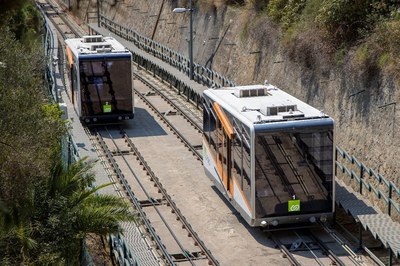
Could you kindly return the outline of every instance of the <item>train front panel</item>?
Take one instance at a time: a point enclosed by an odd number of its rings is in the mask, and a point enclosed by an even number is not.
[[[255,225],[273,225],[309,223],[331,219],[334,211],[334,136],[333,132],[334,126],[333,120],[329,118],[287,122],[266,125],[261,125],[254,131],[254,171],[255,191],[254,195],[255,205]]]
[[[132,68],[131,70],[132,59],[130,53],[108,55],[104,54],[94,55],[83,55],[79,57],[79,86],[80,90],[79,94],[80,104],[80,117],[82,121],[87,123],[94,122],[112,120],[121,120],[132,119],[134,115],[133,95],[132,86]]]

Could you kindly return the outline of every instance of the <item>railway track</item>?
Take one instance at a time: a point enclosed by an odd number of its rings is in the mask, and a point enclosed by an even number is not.
[[[177,95],[175,91],[159,84],[154,84],[155,80],[149,82],[149,75],[143,73],[135,73],[134,75],[137,80],[134,91],[137,96],[159,117],[192,153],[198,160],[202,161],[202,154],[199,152],[202,148],[202,121],[201,112],[183,98]]]
[[[349,265],[363,266],[367,265],[363,260],[361,256],[356,254],[352,250],[337,234],[334,230],[328,228],[324,225],[320,224],[320,226],[311,229],[297,229],[289,231],[273,232],[268,232],[268,236],[275,242],[276,247],[280,249],[284,257],[288,259],[292,265],[338,265],[342,266]]]
[[[165,86],[156,79],[151,76],[147,75],[141,71],[134,72],[134,76],[153,91],[161,97],[180,113],[189,123],[197,129],[199,133],[203,133],[202,126],[203,120],[201,111],[196,108],[192,105],[190,101],[184,100],[181,96],[177,94],[177,90]],[[144,75],[147,78],[143,78]]]
[[[103,154],[107,159],[110,167],[126,195],[133,204],[140,215],[142,223],[141,224],[149,239],[153,244],[160,257],[166,265],[173,265],[185,262],[194,265],[202,264],[215,265],[220,265],[187,220],[166,190],[145,159],[124,130],[120,128],[112,128],[104,126],[91,128],[90,133],[96,140]]]
[[[270,237],[274,240],[277,246],[292,265],[366,265],[359,255],[355,254],[349,246],[342,241],[337,235],[338,233],[321,225],[320,229],[324,229],[324,233],[320,231],[316,233],[312,231],[317,229],[310,230],[302,229],[288,231],[284,231],[283,236],[278,236],[276,232],[269,233]],[[172,89],[156,80],[149,74],[141,73],[140,81],[149,88],[151,92],[144,90],[137,90],[135,91],[157,115],[161,119],[165,120],[165,114],[158,110],[166,107],[161,107],[160,100],[152,100],[155,104],[150,104],[150,100],[146,100],[146,95],[150,98],[157,94],[180,113],[185,113],[184,108],[178,107],[185,104],[181,102],[176,106],[172,104],[168,100],[166,95],[171,95],[175,102],[176,92]],[[189,117],[193,113],[200,115],[200,111],[192,110],[189,113]],[[185,118],[192,127],[193,125],[193,120]],[[288,236],[293,234],[291,242],[287,242]],[[184,97],[179,101],[185,101]],[[168,127],[172,128],[174,126],[170,125]],[[185,135],[181,137],[185,140]],[[287,239],[285,241],[279,239]]]
[[[119,194],[128,198],[142,218],[141,226],[153,246],[154,250],[166,265],[185,264],[198,265],[218,265],[218,262],[192,227],[164,188],[160,178],[155,175],[149,163],[132,141],[127,129],[113,128],[107,127],[93,127],[87,131],[106,160],[105,168],[114,177],[116,182],[115,187]],[[154,112],[181,141],[198,160],[202,160],[201,152],[202,112],[173,89],[146,72],[139,70],[134,72],[135,86],[135,93],[149,108],[148,112]],[[336,259],[335,252],[328,248],[316,238],[304,236],[302,232],[298,232],[299,245],[297,249],[291,249],[293,243],[289,244],[281,240],[279,236],[274,236],[276,245],[286,254],[286,258],[294,265],[311,265],[310,259],[319,265],[363,265],[354,253],[344,262],[340,259]],[[40,1],[39,4],[44,8],[59,32],[62,38],[68,38],[81,36],[86,33],[76,27],[55,3]],[[298,258],[307,258],[306,257],[310,260],[304,261]],[[305,251],[312,255],[304,255]],[[338,241],[339,245],[346,246]]]
[[[81,36],[85,34],[82,28],[76,25],[71,19],[67,17],[67,15],[61,7],[55,2],[47,0],[41,0],[36,2],[44,12],[48,18],[53,24],[62,38],[63,39],[72,38],[76,38]]]

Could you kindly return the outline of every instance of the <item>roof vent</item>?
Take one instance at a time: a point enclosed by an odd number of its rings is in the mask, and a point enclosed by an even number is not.
[[[104,44],[95,45],[91,45],[90,50],[93,51],[102,52],[111,51],[112,49],[112,48],[111,44],[107,44],[103,43]]]
[[[103,36],[101,35],[95,35],[91,36],[83,36],[83,42],[85,43],[89,43],[104,42]]]
[[[234,93],[235,96],[239,98],[247,97],[251,97],[266,96],[270,95],[267,90],[267,87],[245,87],[247,88],[236,87]]]
[[[297,109],[297,105],[281,105],[279,106],[265,106],[260,109],[260,111],[263,115],[268,116],[276,116],[278,115],[284,117],[282,118],[299,117],[304,117],[304,114]]]

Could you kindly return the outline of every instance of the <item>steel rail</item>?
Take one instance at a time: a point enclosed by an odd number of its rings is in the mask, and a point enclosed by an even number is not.
[[[275,242],[276,246],[280,248],[281,251],[285,256],[292,264],[294,266],[302,266],[302,265],[293,255],[274,235],[270,232],[268,234],[271,239]]]
[[[358,255],[354,253],[354,252],[348,245],[344,243],[344,241],[337,236],[334,231],[322,223],[320,223],[320,224],[325,231],[338,243],[342,246],[342,247],[349,255],[349,257],[348,257],[354,264],[359,265],[363,265],[363,263],[359,262],[360,259]]]
[[[179,219],[183,224],[185,229],[189,232],[190,236],[194,239],[199,246],[202,251],[213,265],[219,265],[219,263],[208,248],[206,247],[204,243],[199,237],[192,227],[183,215],[170,196],[166,192],[158,178],[151,169],[146,162],[140,152],[134,144],[126,133],[122,129],[121,133],[124,137],[129,146],[139,159],[142,165],[151,176],[152,180],[156,184],[163,196]]]
[[[302,241],[305,246],[310,252],[314,257],[315,261],[316,260],[318,264],[322,266],[324,265],[320,259],[313,251],[305,241]],[[301,238],[300,235],[295,231],[294,230],[295,236],[296,234],[299,238],[299,239],[303,240],[302,236]]]
[[[77,27],[73,26],[69,19],[65,18],[67,17],[67,15],[63,10],[62,13],[57,12],[57,13],[63,22],[68,26],[72,33],[73,35],[74,33],[75,37],[82,37],[85,33],[81,27],[75,28]],[[45,1],[49,2],[51,1],[47,0]],[[57,1],[55,4],[58,5]],[[54,8],[54,3],[52,5]],[[59,8],[61,8],[60,6]]]
[[[174,134],[178,136],[185,145],[187,147],[192,151],[193,155],[195,155],[202,163],[203,159],[202,156],[189,142],[165,117],[159,110],[157,110],[155,106],[143,95],[138,91],[134,88],[135,93],[155,112],[167,125],[174,133]]]
[[[154,86],[148,81],[142,77],[138,74],[137,73],[133,73],[134,76],[147,86],[151,88],[151,89],[155,91],[166,101],[172,106],[180,112],[182,116],[184,116],[187,121],[198,130],[199,133],[203,133],[202,125],[199,125],[190,117],[175,103],[171,100],[158,89]]]
[[[64,40],[68,38],[67,34],[71,34],[76,36],[73,37],[78,37],[82,35],[71,25],[71,24],[68,19],[65,18],[65,14],[60,12],[54,7],[54,3],[49,2],[51,1],[46,1],[46,3],[38,3],[38,5],[46,16],[53,24],[57,30]],[[64,24],[68,27],[71,32],[72,33],[67,33],[61,29],[59,22],[57,22],[54,18],[56,17],[60,19],[61,19]],[[50,11],[55,12],[53,13],[49,14],[49,9],[51,9]]]
[[[335,254],[334,254],[332,250],[328,248],[326,244],[321,241],[317,236],[308,230],[308,236],[312,238],[328,256],[333,262],[334,260],[335,265],[345,266],[346,264]]]
[[[174,233],[172,229],[168,224],[164,217],[159,210],[152,199],[152,198],[148,193],[140,180],[135,173],[127,160],[121,150],[116,143],[113,137],[110,133],[107,127],[105,127],[106,130],[110,138],[114,145],[117,149],[117,151],[126,164],[130,171],[133,175],[144,193],[151,204],[165,225],[175,241],[178,245],[182,252],[189,262],[193,265],[195,265],[192,260],[187,254],[185,249],[180,242],[177,237]],[[146,172],[151,176],[152,180],[158,180],[154,173],[150,168],[150,167],[146,167]],[[144,163],[142,162],[146,162],[143,157],[139,153],[135,153],[135,154],[139,159],[142,163],[144,166]],[[158,189],[163,190],[162,193],[164,197],[168,195],[166,191],[166,190],[161,187]],[[171,202],[167,203],[171,204]],[[147,166],[147,162],[146,165]]]
[[[163,255],[163,258],[167,264],[175,265],[174,260],[166,249],[159,236],[158,236],[142,208],[140,203],[134,194],[129,185],[122,172],[119,168],[114,158],[107,145],[98,131],[96,131],[96,138],[101,148],[106,155],[110,164],[113,168],[115,172],[127,195],[136,208],[143,220],[145,225],[148,229],[148,231],[152,236],[157,245],[160,249]]]

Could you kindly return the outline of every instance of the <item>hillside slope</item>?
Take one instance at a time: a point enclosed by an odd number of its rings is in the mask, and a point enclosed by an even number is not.
[[[283,39],[280,27],[268,17],[247,6],[226,6],[222,0],[194,9],[194,60],[215,70],[240,85],[269,82],[322,110],[334,118],[337,126],[336,135],[337,145],[387,178],[398,182],[399,140],[400,115],[396,102],[400,95],[399,84],[395,82],[394,76],[371,65],[365,64],[360,67],[360,47],[349,48],[338,61],[329,56],[329,50],[319,36],[310,32],[299,33],[295,39]],[[157,18],[163,0],[154,0],[118,1],[108,0],[101,3],[101,13],[120,24],[128,26],[150,38],[154,31],[154,40],[187,55],[188,14],[172,14],[172,9],[187,1],[175,1],[165,0],[158,25],[155,30]],[[74,13],[83,21],[87,21],[88,13],[96,11],[96,1],[82,0],[71,1]]]

